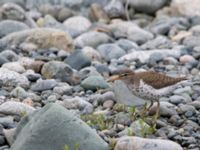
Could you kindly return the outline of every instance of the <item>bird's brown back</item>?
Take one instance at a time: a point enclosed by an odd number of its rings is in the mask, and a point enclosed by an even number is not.
[[[163,88],[177,83],[184,80],[188,80],[187,79],[186,77],[176,77],[178,78],[171,77],[161,73],[159,73],[152,71],[148,71],[146,72],[139,72],[134,74],[136,75],[134,75],[136,79],[141,79],[147,84],[148,84],[154,88],[157,89]]]

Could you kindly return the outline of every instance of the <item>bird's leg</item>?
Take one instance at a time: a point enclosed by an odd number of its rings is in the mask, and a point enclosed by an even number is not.
[[[153,104],[153,100],[149,101],[151,102],[147,109],[147,111],[149,111]]]
[[[140,114],[141,118],[144,118],[147,111],[147,103],[145,103],[142,108],[140,112]]]
[[[156,113],[153,120],[153,126],[156,130],[156,121],[158,118],[160,114],[160,103],[158,99],[156,100],[157,104]]]

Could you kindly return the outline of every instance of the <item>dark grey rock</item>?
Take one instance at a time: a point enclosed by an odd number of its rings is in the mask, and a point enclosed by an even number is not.
[[[45,78],[50,79],[54,78],[55,79],[59,79],[61,81],[70,82],[70,84],[72,79],[73,73],[73,71],[71,67],[67,64],[63,62],[57,61],[49,61],[49,62],[44,64],[41,71],[42,74]]]
[[[91,90],[104,89],[109,87],[109,86],[105,80],[104,81],[103,77],[99,76],[90,76],[81,82],[81,86],[86,90]]]
[[[112,59],[117,59],[126,54],[125,51],[115,44],[103,44],[99,46],[98,45],[97,49],[101,55],[103,59],[107,60],[105,61],[110,61]]]
[[[5,50],[1,52],[0,55],[1,56],[8,60],[12,62],[12,61],[16,61],[20,58],[19,57],[16,53],[11,50]]]
[[[0,55],[0,66],[4,64],[9,62],[9,60],[4,57],[5,56]]]
[[[133,49],[134,49],[138,50],[139,48],[139,46],[135,43],[129,40],[125,39],[121,39],[117,41],[116,44],[127,52],[130,52],[132,48]]]
[[[53,79],[48,79],[46,80],[38,80],[36,83],[31,86],[31,90],[38,92],[41,92],[46,90],[50,90],[54,88],[57,84],[57,82]]]
[[[29,29],[29,27],[25,24],[21,22],[12,20],[4,20],[6,21],[1,21],[0,24],[0,30],[1,28],[0,33],[0,37],[2,37],[10,33],[23,30]]]
[[[83,68],[91,65],[91,61],[90,61],[89,57],[88,57],[81,51],[77,50],[64,60],[66,64],[67,63],[68,64],[73,68],[77,70],[79,70]]]
[[[136,10],[140,12],[147,13],[151,14],[156,12],[158,10],[162,8],[167,2],[167,0],[130,0],[129,3],[129,5],[133,7]]]
[[[78,144],[78,149],[83,150],[108,150],[108,145],[86,124],[82,121],[73,115],[67,110],[63,107],[56,104],[49,104],[33,115],[25,118],[21,121],[17,129],[16,134],[16,138],[12,146],[11,145],[11,150],[42,150],[46,149],[51,150],[60,149],[64,149],[65,145],[69,147],[69,149],[75,149]],[[42,145],[41,143],[42,140]]]

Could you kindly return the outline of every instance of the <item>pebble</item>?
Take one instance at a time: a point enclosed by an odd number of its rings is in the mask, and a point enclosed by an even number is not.
[[[31,86],[31,90],[38,92],[41,92],[46,90],[50,90],[54,88],[57,84],[56,80],[52,79],[47,79],[45,80],[39,80],[34,84]]]
[[[95,48],[99,45],[104,43],[108,43],[111,39],[107,34],[95,31],[91,31],[84,33],[77,37],[74,42],[77,47],[81,47],[82,48],[86,46],[89,46]],[[89,39],[91,40],[88,40]]]
[[[98,47],[97,48],[98,52],[100,53],[104,60],[105,59],[107,61],[109,61],[113,59],[117,59],[121,57],[125,54],[125,51],[116,45],[114,44],[102,44]]]
[[[15,86],[19,85],[20,86],[25,87],[29,86],[29,82],[27,78],[25,76],[13,71],[9,70],[5,68],[0,68],[0,80],[3,81],[3,85],[6,86]]]
[[[81,86],[86,90],[92,90],[105,89],[109,87],[109,86],[105,80],[104,81],[103,77],[99,76],[90,76],[81,82]]]
[[[138,150],[136,149],[144,150],[146,149],[146,145],[151,145],[151,147],[149,148],[156,150],[168,150],[172,149],[177,150],[183,150],[183,148],[178,144],[172,141],[167,140],[155,139],[147,139],[135,136],[131,137],[125,136],[127,137],[121,137],[118,141],[116,145],[115,150]],[[169,146],[170,144],[170,148]]]
[[[70,19],[65,20],[63,24],[68,28],[71,30],[75,30],[72,32],[76,32],[75,33],[74,37],[75,36],[81,35],[80,34],[85,32],[90,28],[91,24],[91,22],[86,18],[82,16],[75,16],[73,17],[68,18]]]
[[[108,100],[104,102],[103,105],[104,108],[112,108],[114,104],[115,103],[111,100]]]
[[[14,71],[18,73],[24,73],[25,72],[25,68],[18,62],[7,62],[9,63],[4,63],[2,66],[2,68],[5,68],[9,70]]]
[[[23,103],[19,102],[12,101],[8,101],[0,105],[0,113],[10,115],[18,115],[22,116],[33,112],[36,109],[32,107]]]
[[[67,64],[63,62],[57,61],[50,61],[46,63],[42,66],[41,73],[45,78],[50,79],[59,79],[61,81],[65,81],[70,82],[71,78],[72,80],[73,71],[71,67]]]
[[[81,51],[76,51],[73,53],[63,61],[68,64],[73,68],[77,70],[79,70],[83,68],[91,65],[91,61],[87,55]]]

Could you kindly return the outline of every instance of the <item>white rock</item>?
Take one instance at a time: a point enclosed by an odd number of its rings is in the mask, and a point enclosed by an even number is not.
[[[2,65],[2,68],[6,68],[6,69],[20,73],[24,73],[26,71],[24,67],[18,62],[8,62],[10,63],[6,63]]]
[[[29,85],[29,81],[28,80],[25,76],[13,71],[9,70],[5,68],[0,68],[0,79],[3,83],[4,86],[16,86],[18,85],[23,87],[27,87]]]
[[[16,115],[20,115],[29,114],[31,113],[36,109],[26,104],[19,102],[12,101],[8,101],[0,105],[0,113],[7,114]]]
[[[119,139],[116,145],[114,150],[148,150],[146,149],[151,150],[183,150],[183,148],[178,144],[172,141],[167,140],[155,139],[148,139],[137,137],[123,137]]]
[[[126,55],[125,55],[118,59],[121,61],[130,60],[134,60],[138,59],[143,63],[147,63],[151,55],[151,54],[156,53],[161,53],[162,55],[166,55],[166,57],[172,56],[173,57],[179,57],[181,55],[181,51],[179,50],[161,49],[154,49],[156,50],[143,51],[145,50],[141,51],[135,51]]]
[[[71,17],[65,21],[64,20],[64,24],[67,28],[75,30],[77,36],[78,35],[79,35],[84,32],[88,30],[91,25],[91,22],[86,18],[82,16],[73,16],[75,17]]]

